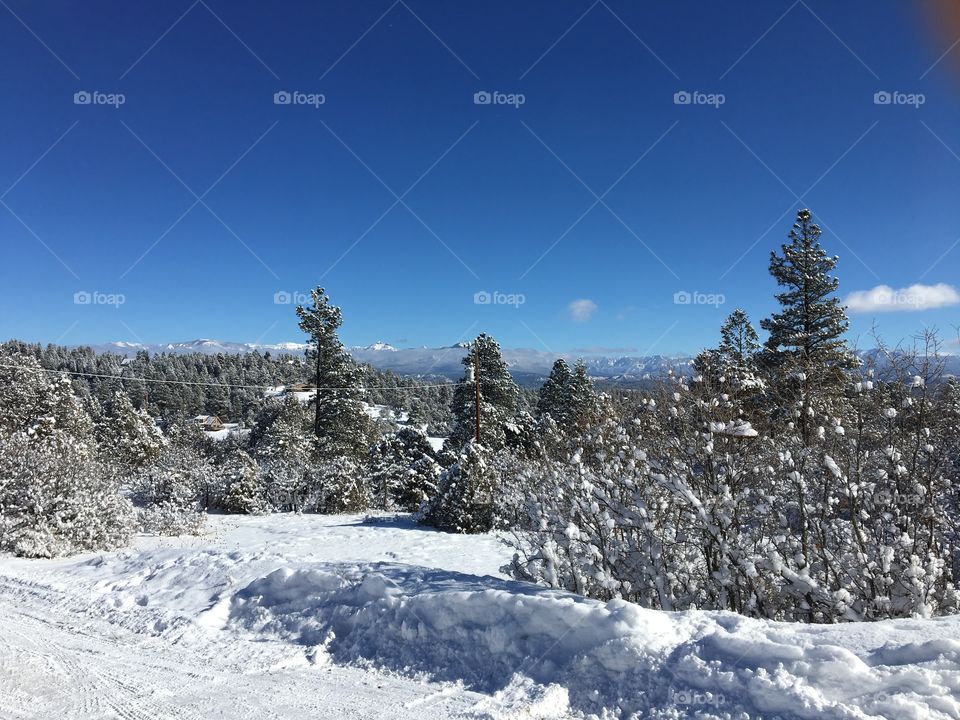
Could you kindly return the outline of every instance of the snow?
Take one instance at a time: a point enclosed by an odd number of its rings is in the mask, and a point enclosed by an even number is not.
[[[812,626],[752,620],[731,613],[692,611],[667,614],[615,600],[605,603],[506,579],[498,570],[509,558],[495,537],[447,535],[417,526],[407,516],[212,516],[206,534],[197,538],[139,538],[134,549],[54,561],[0,558],[0,717],[216,717],[566,718],[590,712],[602,716],[761,718],[960,718],[960,617]]]
[[[712,422],[710,425],[711,432],[739,438],[750,438],[757,437],[758,433],[749,422],[739,419],[725,423],[721,422]]]
[[[231,424],[224,424],[224,428],[220,430],[210,431],[204,431],[205,435],[212,440],[219,442],[227,439],[232,436],[240,437],[244,437],[250,434],[251,428],[242,428],[232,422]]]
[[[378,404],[370,404],[363,401],[363,407],[364,411],[371,419],[376,420],[383,418],[392,420],[401,425],[408,425],[409,417],[409,411],[398,411],[388,405]]]

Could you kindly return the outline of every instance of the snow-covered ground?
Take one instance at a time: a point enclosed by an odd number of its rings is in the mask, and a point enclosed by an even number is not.
[[[498,570],[509,554],[492,536],[447,536],[392,517],[274,515],[265,517],[212,517],[203,538],[141,538],[133,549],[55,561],[0,558],[0,718],[377,718],[564,718],[592,712],[600,716],[774,718],[960,718],[960,618],[823,626],[802,626],[749,620],[730,613],[660,613],[621,602],[602,603],[509,581]]]

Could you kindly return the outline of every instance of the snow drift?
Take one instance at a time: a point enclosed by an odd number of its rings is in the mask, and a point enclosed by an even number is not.
[[[211,536],[200,538],[139,538],[140,548],[48,562],[0,558],[0,617],[0,704],[25,688],[44,698],[64,687],[62,675],[13,677],[2,668],[15,668],[9,644],[33,648],[18,624],[33,622],[44,653],[62,641],[111,653],[130,647],[116,662],[116,671],[147,683],[140,693],[165,706],[181,706],[198,693],[209,693],[211,703],[228,688],[248,699],[282,682],[308,693],[324,687],[333,695],[313,697],[310,707],[331,713],[345,693],[344,674],[378,669],[356,716],[378,716],[381,706],[398,717],[472,716],[497,720],[578,716],[684,718],[873,718],[917,720],[960,717],[960,616],[833,625],[803,625],[751,619],[725,612],[660,612],[617,600],[606,603],[493,576],[509,556],[492,535],[453,536],[421,529],[405,518],[370,521],[360,516],[211,516]],[[184,691],[165,673],[151,686],[149,658],[167,668],[175,656],[177,667],[202,679]],[[83,655],[97,678],[106,673],[104,657]],[[412,680],[450,683],[439,690],[429,683],[410,697]],[[206,687],[210,667],[227,685]],[[402,686],[412,704],[394,707]],[[92,702],[117,700],[106,687]],[[246,706],[237,706],[237,716],[250,716]],[[28,619],[50,617],[48,627]]]
[[[548,699],[540,706],[614,715],[740,717],[741,711],[752,715],[806,718],[903,718],[960,717],[960,624],[960,618],[826,626],[801,626],[754,620],[728,613],[650,611],[620,600],[603,603],[509,581],[415,567],[379,563],[353,566],[280,567],[233,594],[228,626],[281,637],[306,646],[312,655],[341,662],[364,662],[406,673],[422,673],[434,679],[458,681],[486,693],[534,689]]]

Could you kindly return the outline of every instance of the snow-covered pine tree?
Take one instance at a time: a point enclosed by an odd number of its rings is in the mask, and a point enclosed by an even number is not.
[[[31,437],[41,438],[57,432],[67,434],[93,451],[93,421],[84,405],[74,392],[68,376],[46,372],[34,357],[18,353],[1,353],[0,358],[0,430],[12,433],[27,432]]]
[[[235,454],[230,457],[224,468],[226,476],[224,496],[221,501],[221,505],[228,513],[249,514],[253,515],[266,513],[269,508],[266,498],[266,491],[258,463],[246,452],[239,449]]]
[[[725,385],[737,391],[753,390],[762,386],[758,376],[757,356],[761,349],[758,334],[752,325],[746,312],[738,307],[727,318],[721,328],[721,341],[718,349]]]
[[[307,360],[312,369],[317,391],[313,429],[317,442],[317,453],[323,458],[349,457],[359,461],[368,451],[370,436],[370,421],[363,406],[362,372],[344,349],[337,332],[342,323],[342,310],[332,305],[323,288],[318,287],[310,292],[313,302],[311,307],[297,306],[296,312],[300,320],[299,327],[311,338]]]
[[[130,504],[122,497],[114,468],[96,461],[92,420],[73,392],[67,377],[45,374],[34,357],[17,353],[0,353],[0,549],[34,557],[50,557],[83,551],[109,549],[126,543],[132,531]]]
[[[135,409],[125,391],[117,391],[101,407],[100,414],[96,421],[96,435],[100,451],[108,461],[117,463],[121,469],[133,470],[156,460],[164,445],[163,435],[152,418],[145,411]]]
[[[559,358],[554,363],[547,379],[539,390],[537,409],[540,416],[549,415],[558,427],[566,428],[570,413],[570,399],[569,386],[573,375],[567,363],[563,358]]]
[[[0,433],[0,550],[28,557],[53,557],[75,553],[113,549],[127,544],[133,532],[132,507],[122,494],[112,468],[93,459],[86,444],[61,431],[55,431],[41,439],[22,433],[10,434]]]
[[[568,430],[577,433],[582,432],[598,420],[598,415],[600,411],[600,401],[588,373],[586,365],[582,359],[577,360],[568,387],[568,405],[569,409]]]
[[[505,425],[513,420],[519,408],[519,391],[502,356],[499,344],[490,335],[480,334],[462,361],[465,368],[464,378],[454,391],[451,409],[454,419],[454,427],[448,442],[455,451],[475,438],[476,383],[479,379],[481,401],[480,405],[481,433],[480,442],[486,448],[493,451],[501,449],[506,441]],[[479,354],[479,378],[475,377],[474,365]]]
[[[769,413],[762,405],[761,395],[767,384],[761,374],[758,359],[761,348],[758,336],[745,311],[739,308],[729,315],[721,327],[721,341],[717,348],[703,351],[694,360],[693,365],[699,394],[707,401],[719,395],[732,399],[733,418],[745,416],[753,422]]]
[[[313,481],[309,486],[312,492],[310,510],[325,513],[356,513],[367,509],[370,504],[370,488],[368,484],[364,465],[352,457],[342,456],[322,460],[309,476]]]
[[[457,462],[445,470],[440,477],[436,496],[430,500],[424,509],[422,518],[424,522],[446,532],[467,534],[489,532],[494,526],[494,494],[499,486],[499,478],[490,461],[490,453],[485,446],[470,441],[460,451]]]
[[[183,437],[174,437],[172,442],[166,445],[155,462],[142,468],[134,480],[133,493],[140,526],[143,531],[166,535],[193,534],[199,532],[206,519],[205,501],[210,487],[216,486],[218,479],[209,457],[201,454],[190,440],[190,435],[184,432]]]
[[[298,512],[304,509],[309,487],[312,483],[311,469],[315,464],[317,454],[315,450],[316,439],[312,432],[313,422],[308,407],[300,402],[293,395],[268,401],[257,415],[251,434],[251,444],[255,457],[261,464],[269,505],[277,510]]]
[[[821,230],[812,220],[811,211],[804,209],[798,212],[796,221],[789,235],[790,243],[782,245],[782,255],[771,252],[770,273],[785,290],[776,295],[781,311],[762,321],[760,326],[769,332],[764,360],[777,379],[775,391],[781,395],[783,406],[791,406],[805,444],[811,442],[814,425],[812,415],[830,411],[848,383],[846,371],[857,366],[856,358],[843,338],[849,324],[843,307],[834,295],[839,285],[839,280],[830,274],[837,265],[838,257],[827,255],[820,243]]]
[[[402,427],[397,432],[387,436],[372,448],[370,482],[375,506],[385,510],[399,509],[410,512],[418,510],[422,503],[435,494],[441,469],[435,458],[435,454],[425,434],[416,428]]]

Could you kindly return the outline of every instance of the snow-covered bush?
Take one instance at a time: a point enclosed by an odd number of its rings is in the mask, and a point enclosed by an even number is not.
[[[384,510],[400,509],[409,512],[416,512],[423,502],[435,494],[441,469],[435,458],[435,454],[425,434],[416,428],[404,427],[382,439],[371,449],[371,467],[369,480],[373,505]]]
[[[128,500],[122,497],[118,483],[111,469],[93,459],[87,448],[63,434],[40,441],[23,433],[14,435],[0,434],[0,549],[29,557],[52,557],[81,552],[111,549],[126,544],[132,533],[132,509]]]
[[[516,577],[605,599],[620,597],[651,607],[725,609],[762,617],[820,622],[941,614],[958,608],[950,563],[957,550],[950,533],[951,478],[956,478],[955,454],[925,383],[895,379],[880,383],[864,380],[849,406],[848,420],[811,415],[807,424],[814,441],[806,444],[800,431],[790,425],[774,436],[760,436],[744,420],[730,416],[739,410],[724,393],[714,397],[675,381],[641,404],[637,418],[625,425],[612,416],[572,444],[569,459],[528,462],[507,481],[507,497],[523,498],[513,542],[517,552],[508,570]]]
[[[139,526],[142,531],[164,535],[197,534],[206,520],[205,497],[208,488],[216,484],[217,476],[209,459],[201,455],[192,447],[175,442],[164,449],[155,463],[141,469],[133,479],[132,490]]]
[[[100,455],[123,468],[133,469],[149,464],[158,458],[165,444],[163,435],[152,418],[145,411],[136,409],[125,392],[117,391],[107,402],[103,403],[95,423],[95,432]]]
[[[311,475],[314,479],[313,500],[309,509],[314,512],[329,513],[354,513],[363,511],[370,506],[370,490],[364,467],[350,457],[339,457],[322,461]]]
[[[499,486],[499,477],[490,460],[490,452],[482,446],[470,442],[462,449],[456,462],[441,473],[436,495],[428,501],[422,512],[422,518],[425,523],[447,532],[462,533],[479,533],[491,531],[494,524],[494,498]]]
[[[79,552],[113,548],[128,542],[132,529],[130,504],[121,496],[114,467],[97,459],[91,419],[66,378],[45,373],[33,357],[14,354],[0,355],[0,549],[32,557],[50,557]]]
[[[224,492],[220,505],[227,513],[248,514],[262,514],[268,511],[267,494],[260,467],[256,461],[246,452],[239,450],[228,459],[222,471],[225,475]]]

